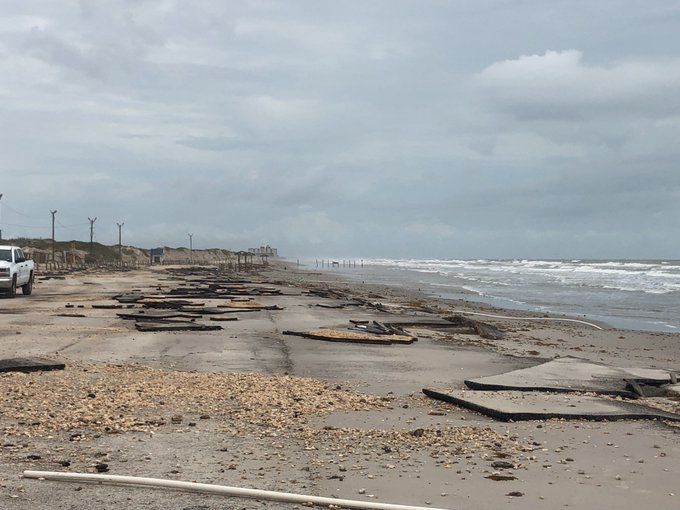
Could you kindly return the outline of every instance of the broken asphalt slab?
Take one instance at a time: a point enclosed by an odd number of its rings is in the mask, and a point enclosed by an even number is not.
[[[170,319],[191,319],[196,318],[196,315],[184,312],[172,312],[146,311],[142,310],[142,311],[131,313],[117,313],[117,316],[122,319],[128,320],[149,321],[162,321]]]
[[[655,369],[627,368],[613,367],[583,359],[572,357],[561,357],[533,367],[517,370],[494,376],[465,380],[466,385],[469,389],[491,391],[508,390],[562,392],[590,392],[635,398],[641,395],[628,383],[632,381],[639,385],[659,386],[671,383],[671,373],[665,370]]]
[[[468,409],[501,421],[515,421],[561,419],[604,421],[627,420],[664,420],[680,422],[680,415],[659,410],[634,403],[598,397],[559,393],[530,393],[519,391],[488,392],[457,390],[445,391],[423,389],[423,393],[429,397]]]
[[[0,359],[0,373],[7,372],[29,372],[42,371],[61,370],[65,369],[65,364],[51,360],[36,357],[34,358],[22,358]]]
[[[159,332],[182,331],[215,331],[223,329],[220,325],[209,325],[192,322],[157,322],[136,322],[135,326],[138,331],[145,332]]]

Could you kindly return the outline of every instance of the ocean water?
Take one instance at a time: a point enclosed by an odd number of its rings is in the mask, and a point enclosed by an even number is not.
[[[324,271],[331,271],[352,280],[422,289],[426,293],[444,298],[483,302],[501,307],[569,315],[574,317],[602,321],[614,327],[643,330],[680,332],[680,260],[405,260],[375,259],[359,261],[333,268],[323,267]],[[305,264],[310,268],[322,268],[314,260]]]

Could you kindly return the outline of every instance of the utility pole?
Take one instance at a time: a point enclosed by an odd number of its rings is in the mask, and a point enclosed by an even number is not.
[[[92,258],[93,250],[93,229],[94,223],[97,219],[97,216],[93,219],[88,217],[88,219],[90,223],[90,255]]]
[[[51,210],[50,212],[52,216],[52,261],[54,264],[55,260],[55,215],[57,212],[57,210]]]
[[[193,241],[192,243],[193,237],[193,233],[188,233],[188,235],[190,243],[190,263],[193,264]]]
[[[118,242],[119,248],[119,259],[122,265],[122,236],[121,232],[122,228],[124,225],[124,223],[117,223],[119,234],[119,244]]]
[[[2,214],[2,204],[1,200],[4,194],[0,193],[0,226],[1,228],[2,222],[1,224]],[[0,228],[0,240],[2,240],[2,229]]]

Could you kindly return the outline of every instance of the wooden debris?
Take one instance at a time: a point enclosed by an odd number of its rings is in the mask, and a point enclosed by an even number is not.
[[[395,343],[402,344],[410,344],[418,339],[409,335],[383,334],[371,334],[366,332],[362,332],[347,330],[342,330],[326,328],[302,332],[290,331],[283,331],[283,334],[303,337],[313,339],[339,342],[358,343],[375,344],[390,345]]]
[[[407,335],[403,328],[397,325],[375,321],[371,324],[367,320],[364,324],[356,321],[350,321],[356,329],[379,335]]]

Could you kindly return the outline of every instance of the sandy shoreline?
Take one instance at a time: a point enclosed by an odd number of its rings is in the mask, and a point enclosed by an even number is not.
[[[580,318],[566,315],[550,314],[498,307],[474,301],[456,301],[429,296],[415,289],[396,288],[382,285],[352,283],[333,273],[294,269],[292,264],[285,264],[286,271],[276,270],[271,276],[299,286],[331,286],[350,295],[360,295],[379,302],[378,296],[393,300],[396,304],[407,305],[413,309],[440,315],[468,312],[489,323],[508,325],[502,328],[512,334],[515,329],[518,335],[510,334],[507,341],[496,342],[484,346],[515,356],[526,356],[529,351],[538,351],[540,357],[551,358],[570,354],[597,361],[621,365],[632,362],[652,367],[667,366],[671,368],[680,367],[680,333],[632,330],[617,328],[603,322],[589,320],[585,321],[599,326],[601,330],[570,322]],[[513,319],[495,319],[489,315],[508,317]],[[527,321],[521,321],[521,317],[532,317]]]
[[[150,476],[362,500],[450,508],[496,508],[499,504],[587,508],[598,506],[678,508],[678,429],[658,422],[612,422],[560,421],[503,423],[422,396],[423,386],[461,388],[465,378],[499,374],[567,354],[613,365],[676,370],[680,368],[680,334],[592,328],[584,324],[483,318],[506,333],[501,341],[415,328],[419,340],[411,345],[374,346],[330,343],[282,335],[284,330],[326,327],[346,328],[350,319],[385,321],[389,318],[446,316],[457,310],[517,317],[531,314],[465,302],[456,303],[424,296],[418,292],[345,282],[325,273],[304,272],[276,265],[258,275],[247,275],[249,284],[279,288],[281,295],[253,297],[258,303],[284,308],[237,314],[239,321],[222,323],[222,331],[143,333],[116,316],[116,310],[91,308],[93,304],[111,303],[114,295],[132,291],[155,292],[181,284],[181,279],[161,269],[119,273],[82,273],[38,282],[33,296],[0,300],[0,357],[41,356],[66,362],[66,371],[0,375],[3,394],[0,507],[14,508],[84,508],[126,505],[131,508],[282,508],[281,504],[135,489],[52,483],[20,479],[24,469],[93,472],[104,463],[111,474]],[[309,289],[332,290],[332,298],[306,293]],[[513,468],[493,467],[498,459],[507,459]],[[501,473],[514,479],[500,482],[489,478]],[[349,302],[356,303],[342,308],[319,307]]]

